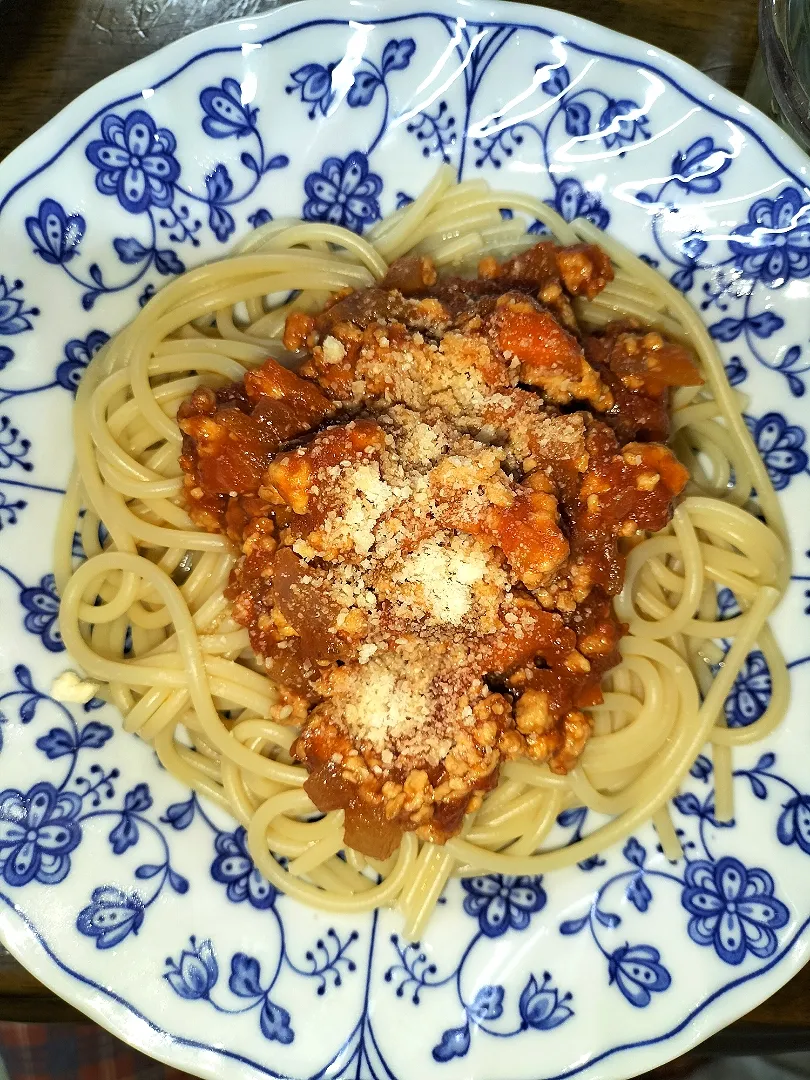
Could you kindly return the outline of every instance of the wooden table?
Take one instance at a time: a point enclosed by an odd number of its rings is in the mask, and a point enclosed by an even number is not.
[[[244,17],[272,9],[285,0],[8,0],[0,5],[0,69],[4,73],[0,107],[0,159],[84,89],[123,66],[192,31],[228,18]],[[579,0],[547,0],[546,6],[579,14],[674,52],[738,94],[744,90],[756,48],[756,0],[593,0],[586,6]],[[705,1045],[708,1050],[723,1053],[810,1049],[810,966],[771,999]],[[0,948],[0,1020],[55,1021],[75,1019],[79,1015],[25,972]]]

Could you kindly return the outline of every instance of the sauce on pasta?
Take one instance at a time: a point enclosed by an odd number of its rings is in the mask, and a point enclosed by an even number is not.
[[[625,549],[638,534],[664,528],[689,475],[667,447],[670,390],[702,383],[691,351],[627,319],[588,333],[580,326],[571,301],[596,297],[613,277],[610,260],[598,246],[540,243],[503,262],[485,257],[475,279],[439,278],[432,259],[414,255],[395,261],[379,285],[337,294],[318,316],[295,312],[288,317],[283,343],[307,356],[297,375],[273,360],[218,388],[199,387],[178,410],[185,500],[197,527],[227,535],[241,552],[226,590],[235,620],[248,630],[252,649],[281,691],[271,717],[301,727],[291,754],[309,770],[304,789],[320,811],[344,810],[345,844],[367,856],[385,860],[408,831],[440,845],[453,836],[497,782],[502,763],[524,757],[562,775],[573,769],[593,730],[584,709],[600,704],[602,675],[619,662],[618,642],[625,629],[611,610],[611,598],[623,588]]]

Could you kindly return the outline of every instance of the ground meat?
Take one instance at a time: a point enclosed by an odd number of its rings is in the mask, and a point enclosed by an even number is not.
[[[672,387],[701,385],[702,380],[692,354],[682,345],[665,341],[660,333],[640,329],[636,324],[627,321],[610,323],[602,333],[592,335],[585,341],[585,352],[588,360],[609,389],[613,399],[613,405],[603,418],[614,428],[620,440],[665,441],[669,434],[669,394]]]
[[[292,751],[311,773],[305,787],[320,810],[344,809],[347,843],[371,856],[386,858],[407,829],[437,843],[453,835],[497,780],[500,762],[522,755],[563,774],[575,765],[592,730],[584,709],[601,701],[600,679],[617,661],[621,633],[609,601],[624,582],[624,539],[665,526],[687,474],[665,446],[668,389],[700,380],[693,359],[685,348],[625,322],[586,336],[575,321],[570,297],[592,298],[612,277],[610,262],[601,250],[587,244],[565,249],[545,241],[501,264],[485,258],[477,280],[439,279],[429,258],[409,257],[394,264],[380,286],[338,296],[320,315],[291,314],[284,337],[287,348],[308,352],[297,376],[270,360],[235,384],[197,391],[179,410],[186,500],[199,526],[227,533],[242,551],[227,590],[235,619],[248,629],[252,649],[282,688],[283,716],[302,726]]]

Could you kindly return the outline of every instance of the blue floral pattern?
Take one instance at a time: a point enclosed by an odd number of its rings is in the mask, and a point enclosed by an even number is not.
[[[634,1006],[644,1008],[650,1004],[652,993],[666,991],[671,983],[670,974],[660,961],[660,952],[650,945],[624,945],[615,950],[611,955],[608,962],[609,983],[616,983],[624,997]]]
[[[584,218],[600,229],[606,229],[610,220],[609,212],[602,203],[598,195],[585,189],[579,180],[570,177],[561,181],[557,187],[552,203],[553,207],[566,221],[571,222],[578,218]]]
[[[497,937],[512,929],[522,930],[528,927],[531,915],[541,910],[546,904],[546,895],[541,883],[543,878],[521,877],[502,875],[470,878],[462,880],[462,887],[468,894],[464,901],[464,911],[478,919],[481,932],[490,937]]]
[[[646,140],[650,137],[649,122],[644,109],[632,100],[609,100],[599,120],[599,128],[605,146],[609,148],[620,147],[634,143],[639,135]]]
[[[53,199],[45,199],[40,205],[38,215],[26,218],[26,231],[34,246],[34,251],[47,263],[54,265],[63,265],[74,259],[86,229],[85,219],[80,214],[68,215],[62,206]]]
[[[34,881],[49,885],[61,883],[71,869],[70,856],[83,839],[85,822],[113,821],[113,827],[107,838],[114,856],[145,843],[147,835],[161,858],[157,863],[142,863],[135,868],[135,878],[152,882],[145,897],[135,890],[125,891],[118,886],[104,885],[93,890],[90,902],[76,917],[76,929],[95,940],[99,949],[111,948],[140,929],[146,912],[166,887],[181,895],[189,889],[188,881],[173,868],[167,843],[158,826],[146,816],[154,803],[147,784],[141,782],[125,794],[120,809],[108,805],[116,794],[119,769],[106,770],[96,762],[90,765],[86,777],[76,770],[80,759],[103,748],[113,734],[109,726],[93,721],[79,725],[68,708],[35,687],[30,670],[21,664],[14,671],[16,687],[0,695],[0,718],[5,719],[5,708],[15,705],[19,724],[28,725],[48,710],[60,717],[61,722],[36,739],[35,748],[51,762],[63,761],[65,773],[59,786],[46,782],[37,783],[26,793],[11,788],[0,793],[0,876],[10,885],[20,889]],[[89,712],[102,703],[92,698],[83,708]]]
[[[255,1027],[240,1027],[240,1051],[250,1065],[300,1075],[298,1052],[312,1045],[312,1021],[295,986],[329,998],[329,1015],[346,1023],[340,1040],[305,1067],[314,1080],[395,1080],[400,1067],[389,1036],[391,1014],[410,1025],[418,1068],[431,1076],[476,1066],[478,1047],[504,1049],[504,1066],[533,1049],[545,1064],[584,1028],[583,977],[561,958],[575,942],[608,1010],[639,1022],[664,1045],[682,1011],[690,962],[703,962],[718,1001],[735,982],[758,979],[788,956],[805,910],[790,872],[810,873],[810,793],[793,783],[791,754],[764,750],[755,766],[741,753],[734,783],[741,823],[718,821],[709,753],[699,755],[671,810],[685,858],[668,864],[650,830],[570,870],[581,890],[558,888],[558,879],[483,874],[451,884],[423,943],[403,943],[386,914],[341,923],[298,916],[294,903],[261,878],[249,856],[244,829],[218,818],[205,801],[170,788],[143,746],[124,745],[95,700],[69,709],[42,690],[66,663],[58,630],[58,600],[47,560],[15,525],[52,521],[65,483],[47,423],[66,414],[84,369],[118,327],[175,275],[223,252],[249,228],[289,216],[341,224],[366,235],[382,216],[413,201],[439,163],[449,163],[461,179],[484,179],[538,196],[569,222],[582,217],[625,238],[701,308],[733,383],[750,399],[749,429],[787,506],[807,497],[808,453],[801,408],[810,357],[797,306],[810,280],[810,196],[799,171],[756,162],[757,138],[736,115],[733,131],[708,102],[688,126],[672,127],[642,75],[649,60],[587,55],[568,39],[506,24],[475,22],[475,3],[463,20],[428,13],[350,28],[337,17],[300,35],[298,26],[246,62],[258,40],[230,38],[149,93],[101,101],[33,182],[0,191],[3,262],[0,273],[0,521],[5,540],[0,571],[11,670],[0,669],[0,923],[62,905],[57,938],[41,921],[57,959],[91,955],[124,972],[134,956],[150,963],[148,1022],[162,1023],[176,1005],[199,1016],[207,1040],[230,1049],[229,1018],[247,1015]],[[772,694],[765,656],[753,651],[725,704],[728,725],[746,725],[764,714]],[[554,825],[558,843],[576,842],[594,825],[592,813],[569,806]],[[773,842],[753,858],[734,842],[752,812]],[[180,929],[167,950],[153,955],[154,936],[176,912]],[[739,139],[756,174],[761,194],[751,196]],[[232,928],[250,927],[249,954]],[[607,1041],[597,1054],[634,1054]],[[728,618],[740,612],[719,598]]]
[[[542,982],[539,986],[536,977],[531,976],[520,996],[519,1009],[522,1023],[527,1027],[545,1031],[559,1026],[573,1015],[573,1011],[567,1003],[573,998],[570,992],[562,995],[551,984],[551,974],[545,971]]]
[[[743,727],[753,723],[763,716],[771,700],[772,688],[771,678],[765,658],[761,651],[755,649],[747,658],[725,702],[725,710],[726,720],[729,727]]]
[[[797,426],[789,425],[780,413],[770,412],[758,420],[746,416],[746,421],[755,443],[766,466],[772,483],[776,491],[783,490],[794,476],[806,471],[808,464],[808,456],[804,447],[806,438],[804,430]]]
[[[700,860],[689,863],[686,873],[686,886],[682,898],[683,907],[691,914],[688,926],[689,935],[697,944],[713,946],[719,956],[728,964],[741,964],[748,950],[759,959],[772,955],[776,948],[775,931],[787,925],[789,914],[786,906],[774,896],[774,883],[769,874],[761,869],[747,869],[736,858],[724,857],[716,863]]]
[[[219,87],[207,87],[200,95],[200,104],[205,115],[202,121],[202,127],[205,133],[213,138],[222,139],[232,137],[240,138],[250,135],[255,129],[258,110],[242,103],[242,91],[239,83],[231,77],[224,79]]]
[[[0,335],[15,335],[33,329],[32,318],[40,313],[37,307],[26,308],[24,297],[20,294],[25,284],[20,280],[15,280],[9,283],[4,276],[0,275]]]
[[[772,289],[782,288],[791,278],[804,278],[810,275],[810,208],[796,188],[786,187],[776,199],[761,198],[752,205],[748,214],[748,221],[733,232],[728,244],[735,257],[735,263],[743,277],[758,281]]]
[[[76,921],[77,929],[83,934],[94,939],[98,949],[107,949],[116,946],[130,934],[137,934],[143,923],[145,908],[144,902],[137,892],[127,893],[115,886],[109,885],[97,888],[93,891],[90,904],[79,913]]]
[[[37,586],[25,588],[20,592],[20,603],[27,613],[24,618],[24,626],[27,631],[40,637],[44,646],[51,652],[61,652],[64,648],[58,624],[59,600],[53,574],[46,574]]]
[[[172,204],[174,193],[173,186],[180,174],[180,165],[174,154],[177,143],[172,131],[157,127],[149,114],[139,108],[124,117],[114,114],[104,117],[101,126],[101,138],[89,143],[86,150],[87,159],[97,170],[95,183],[101,194],[115,196],[123,208],[133,214],[141,214],[152,205],[165,208]],[[57,207],[53,200],[46,200],[42,207]]]
[[[324,221],[359,232],[380,218],[381,214],[378,198],[382,190],[382,180],[377,174],[370,172],[367,157],[359,151],[354,151],[344,160],[335,157],[327,158],[318,172],[311,173],[305,181],[305,192],[308,198],[303,207],[303,218],[312,221]]]
[[[26,793],[11,789],[0,792],[0,875],[9,886],[22,887],[35,880],[43,884],[54,885],[63,880],[70,870],[70,854],[78,845],[81,839],[81,830],[77,820],[81,807],[81,799],[72,792],[59,792],[47,783],[37,783]]]
[[[203,941],[198,945],[193,935],[190,940],[191,949],[182,951],[178,962],[167,960],[167,965],[170,969],[163,975],[177,995],[187,1000],[209,999],[211,991],[218,981],[219,970],[211,940]]]
[[[299,93],[301,101],[310,106],[309,119],[315,119],[319,110],[322,116],[326,116],[335,98],[335,92],[332,85],[332,74],[338,64],[332,63],[325,65],[314,63],[309,63],[291,73],[292,85],[287,85],[286,90],[287,94]]]
[[[247,849],[246,830],[241,826],[233,833],[221,833],[216,837],[215,848],[217,856],[211,867],[211,875],[214,880],[227,886],[226,893],[229,900],[237,903],[247,899],[252,906],[258,909],[265,909],[274,906],[278,891],[258,873]]]
[[[72,339],[66,343],[64,350],[65,359],[56,367],[55,377],[58,384],[71,392],[75,393],[82,375],[90,361],[109,340],[109,335],[101,330],[94,330],[84,339]]]

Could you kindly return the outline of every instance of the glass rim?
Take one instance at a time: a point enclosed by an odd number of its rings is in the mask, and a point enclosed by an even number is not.
[[[759,0],[759,42],[766,74],[775,101],[786,120],[803,139],[806,144],[810,144],[810,89],[804,83],[779,32],[777,21],[779,11],[783,8],[785,0]]]

